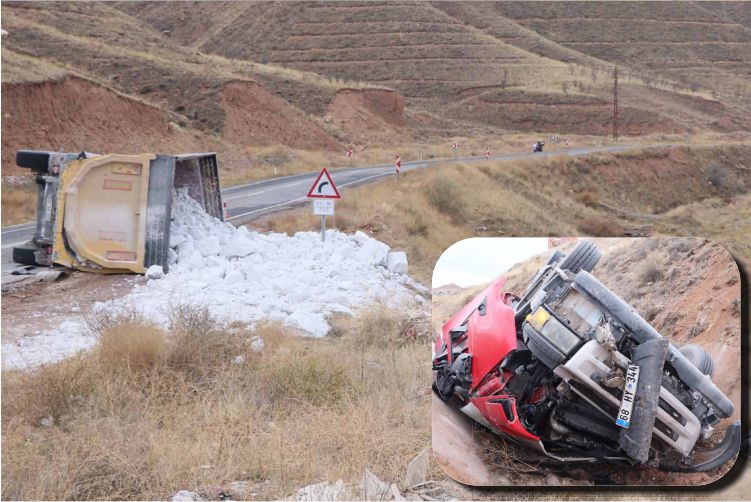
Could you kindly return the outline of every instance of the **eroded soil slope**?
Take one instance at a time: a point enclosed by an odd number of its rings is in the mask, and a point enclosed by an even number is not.
[[[2,156],[3,176],[16,172],[29,172],[15,167],[15,151],[22,148],[48,150],[79,151],[83,150],[100,153],[116,152],[126,154],[153,151],[178,151],[189,147],[194,142],[191,136],[170,123],[160,109],[120,95],[108,89],[84,79],[69,76],[59,81],[19,84],[3,84]]]

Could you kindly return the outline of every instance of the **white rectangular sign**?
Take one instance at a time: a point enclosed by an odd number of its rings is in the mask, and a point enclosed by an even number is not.
[[[335,203],[334,199],[317,199],[313,201],[313,215],[321,215],[332,216],[334,215]]]

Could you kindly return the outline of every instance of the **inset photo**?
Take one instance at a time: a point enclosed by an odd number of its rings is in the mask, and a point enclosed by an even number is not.
[[[432,446],[438,463],[449,476],[462,483],[477,486],[559,486],[576,485],[697,486],[713,483],[729,471],[738,455],[741,441],[741,290],[739,269],[729,252],[716,242],[695,238],[472,238],[455,243],[442,254],[434,268],[432,321],[435,338],[432,354]]]

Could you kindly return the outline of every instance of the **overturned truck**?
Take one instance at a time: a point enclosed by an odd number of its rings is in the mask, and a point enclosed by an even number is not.
[[[726,463],[738,454],[741,440],[740,421],[727,425],[723,438],[715,438],[714,429],[734,413],[734,405],[712,381],[714,366],[711,356],[698,345],[673,346],[630,306],[590,274],[601,255],[591,241],[584,240],[567,256],[557,250],[535,276],[522,298],[504,291],[504,277],[494,282],[445,324],[433,348],[433,390],[464,413],[492,431],[559,461],[605,461],[627,465],[647,465],[670,471],[691,472],[710,470]]]
[[[34,171],[38,188],[37,218],[34,236],[29,242],[13,248],[13,261],[26,265],[59,265],[86,271],[106,273],[144,273],[151,265],[161,265],[166,272],[169,265],[169,242],[173,192],[177,189],[185,189],[211,216],[224,220],[216,155],[212,153],[176,155],[150,154],[132,155],[73,153],[21,150],[16,153],[16,164]]]

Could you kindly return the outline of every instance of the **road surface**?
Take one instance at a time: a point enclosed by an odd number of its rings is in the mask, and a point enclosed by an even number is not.
[[[318,170],[314,172],[269,179],[227,188],[222,191],[223,200],[227,202],[230,222],[236,225],[246,223],[262,215],[286,209],[305,202],[307,192],[318,174]],[[607,146],[574,148],[537,153],[521,153],[492,156],[488,159],[476,157],[445,159],[435,159],[402,163],[402,172],[434,166],[439,164],[468,163],[489,160],[503,161],[560,156],[574,156],[627,150],[635,146]],[[333,169],[329,171],[339,190],[394,175],[394,164],[384,164],[367,167],[354,167]],[[27,241],[33,237],[34,229],[33,223],[2,227],[2,277],[8,275],[16,266],[11,260],[12,247]]]

